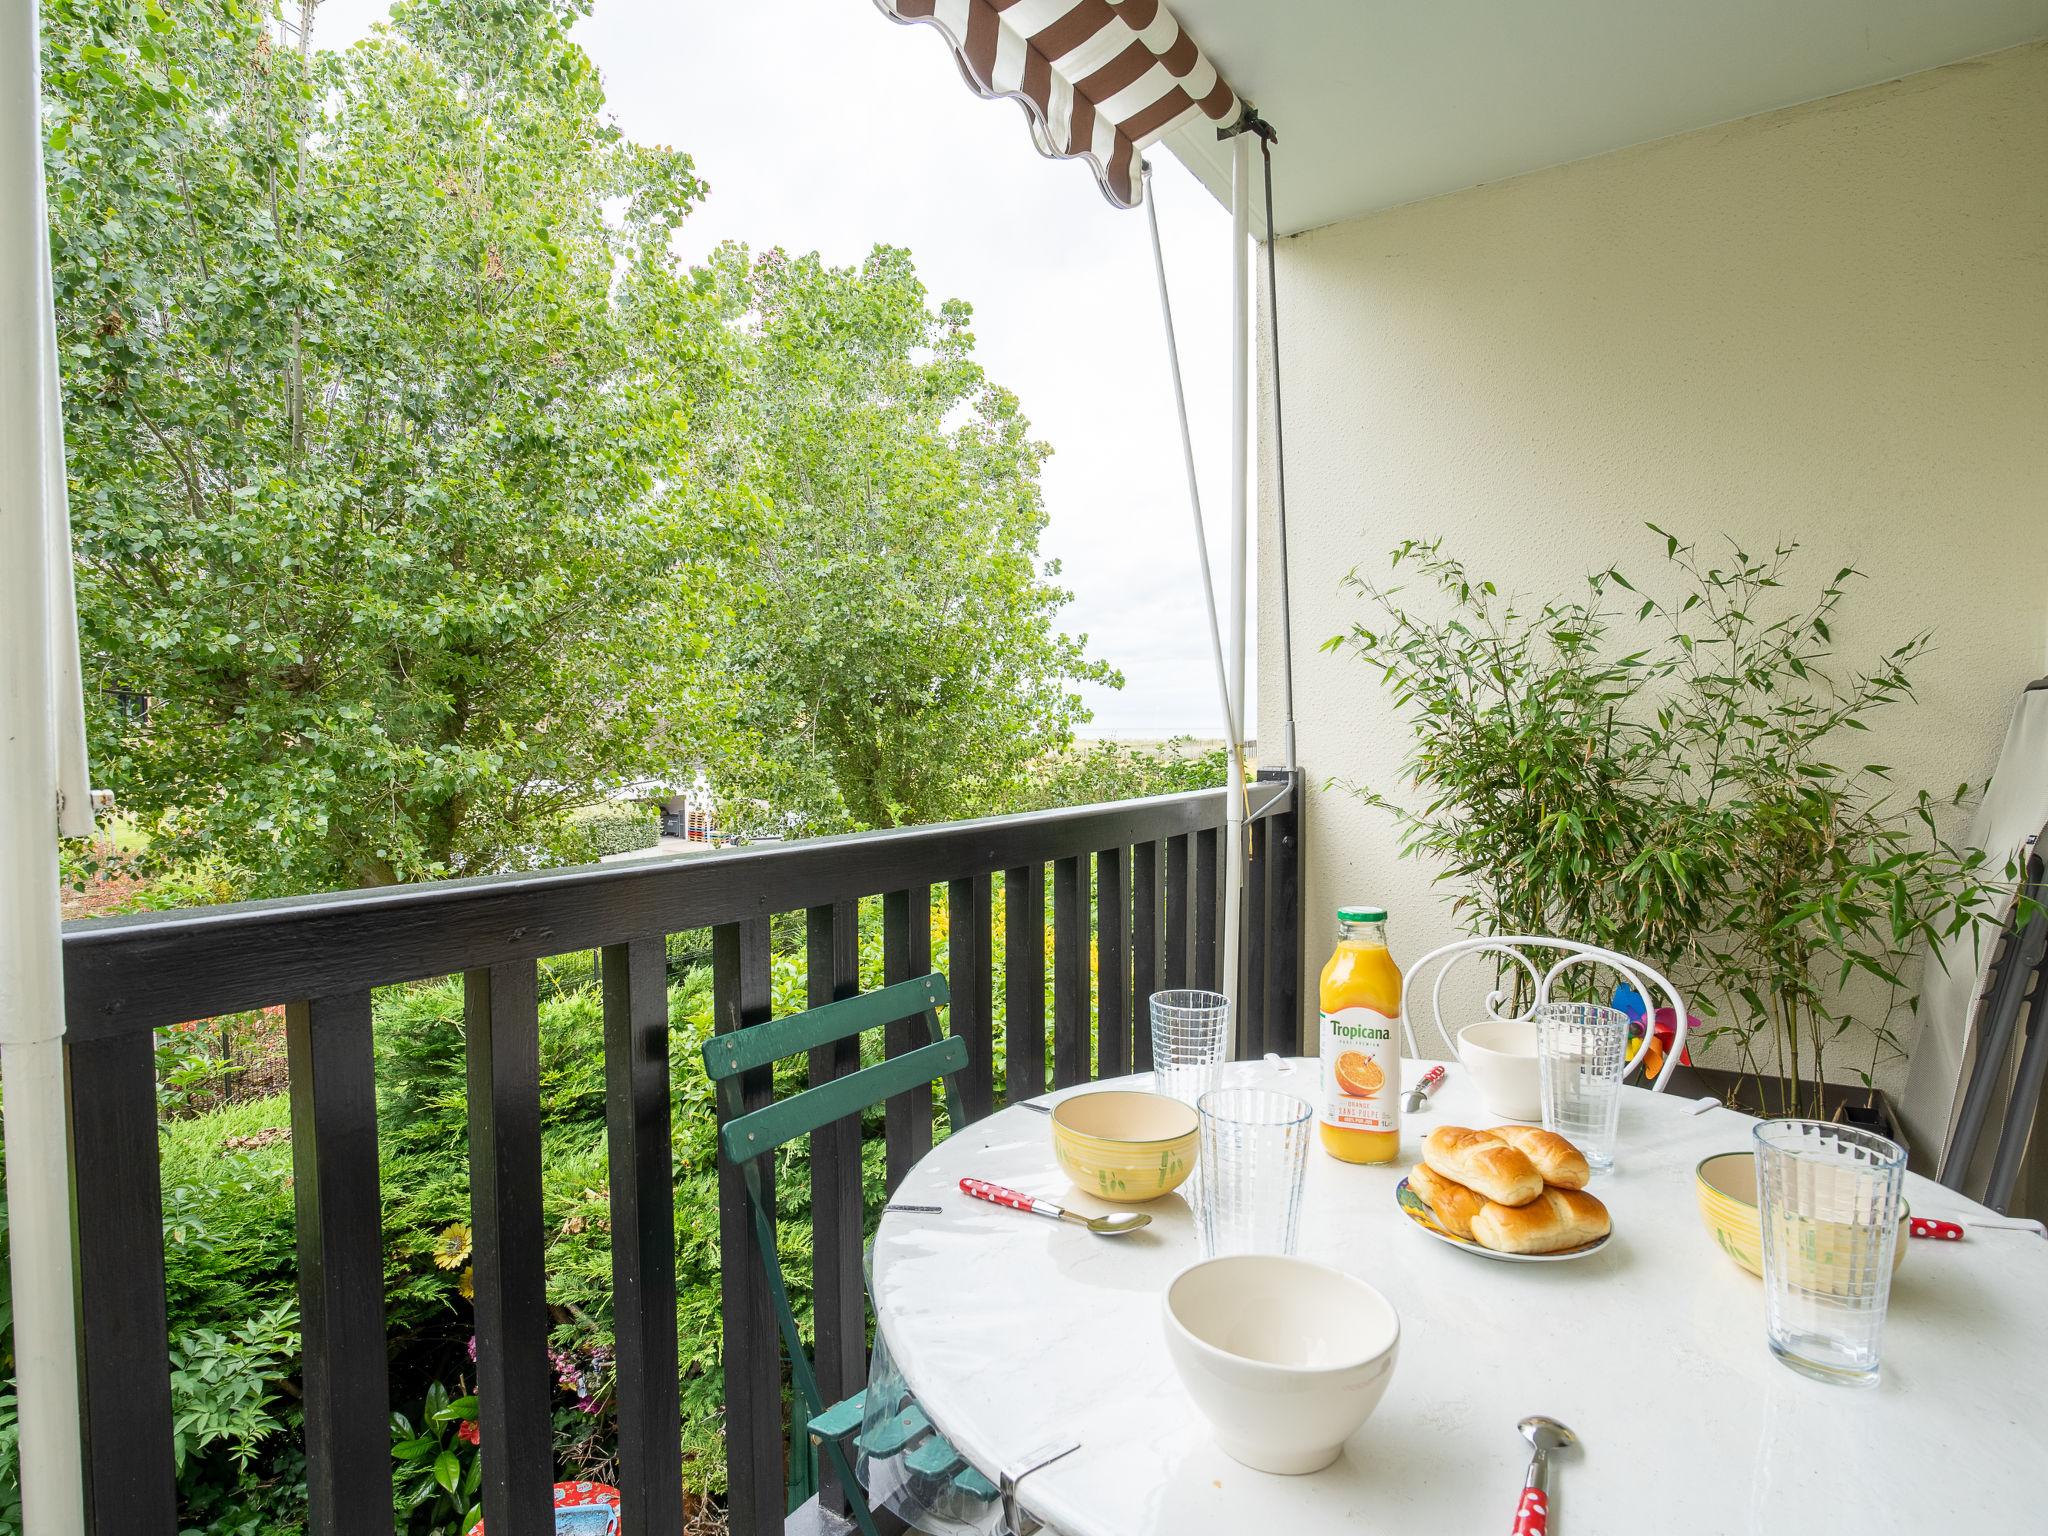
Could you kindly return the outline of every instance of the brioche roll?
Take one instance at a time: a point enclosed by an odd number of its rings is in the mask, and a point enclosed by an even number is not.
[[[1423,1143],[1423,1162],[1433,1172],[1505,1206],[1519,1206],[1539,1197],[1545,1182],[1529,1158],[1488,1131],[1442,1125],[1429,1132]]]
[[[1472,1236],[1480,1245],[1497,1252],[1520,1254],[1540,1254],[1566,1251],[1605,1236],[1611,1228],[1607,1210],[1597,1198],[1578,1191],[1545,1186],[1539,1198],[1516,1208],[1488,1201],[1471,1219]]]
[[[1454,1236],[1474,1241],[1471,1220],[1485,1204],[1484,1199],[1471,1189],[1437,1175],[1424,1164],[1416,1166],[1407,1177],[1408,1186],[1428,1204],[1439,1225]]]
[[[1490,1133],[1504,1143],[1517,1149],[1529,1158],[1546,1185],[1572,1190],[1583,1190],[1590,1178],[1590,1168],[1584,1155],[1567,1139],[1550,1131],[1532,1126],[1505,1125],[1491,1128]]]

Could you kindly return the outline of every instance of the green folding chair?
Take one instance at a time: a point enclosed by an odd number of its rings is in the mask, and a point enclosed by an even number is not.
[[[854,1469],[855,1453],[864,1449],[872,1456],[902,1456],[922,1473],[949,1475],[956,1487],[977,1498],[994,1498],[998,1492],[933,1429],[914,1403],[891,1404],[868,1446],[859,1439],[867,1407],[865,1391],[834,1405],[824,1404],[790,1306],[758,1163],[787,1142],[886,1102],[890,1097],[938,1079],[953,1126],[964,1125],[953,1078],[969,1061],[965,1042],[942,1036],[934,1010],[950,998],[945,976],[933,974],[707,1039],[701,1048],[708,1078],[716,1085],[728,1117],[721,1138],[724,1154],[742,1173],[780,1331],[800,1406],[790,1436],[788,1511],[794,1514],[818,1489],[818,1456],[827,1458],[861,1536],[882,1536]],[[885,1025],[923,1017],[929,1044],[745,1113],[739,1113],[739,1075]]]

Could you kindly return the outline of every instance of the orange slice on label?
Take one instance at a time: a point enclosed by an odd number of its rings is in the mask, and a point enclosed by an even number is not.
[[[1379,1065],[1361,1052],[1349,1051],[1339,1055],[1334,1065],[1334,1075],[1341,1091],[1350,1096],[1362,1098],[1373,1098],[1384,1085],[1384,1074]]]

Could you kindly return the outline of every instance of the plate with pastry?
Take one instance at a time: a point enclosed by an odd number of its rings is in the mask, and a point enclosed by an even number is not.
[[[1397,1204],[1413,1222],[1438,1240],[1489,1258],[1512,1262],[1552,1262],[1584,1257],[1603,1248],[1612,1232],[1605,1204],[1583,1190],[1591,1173],[1582,1154],[1566,1138],[1533,1127],[1505,1126],[1487,1131],[1440,1125],[1424,1139],[1423,1159],[1396,1188]]]

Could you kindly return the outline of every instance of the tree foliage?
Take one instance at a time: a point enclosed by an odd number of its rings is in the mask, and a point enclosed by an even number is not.
[[[736,610],[720,653],[754,757],[729,765],[728,791],[807,813],[814,825],[869,827],[935,820],[994,809],[1013,795],[1032,760],[1066,745],[1085,713],[1069,681],[1121,681],[1056,626],[1067,595],[1034,556],[1046,518],[1037,478],[1049,447],[1032,439],[1014,395],[989,381],[974,358],[969,306],[957,300],[932,308],[907,251],[878,247],[859,268],[833,268],[816,257],[724,248],[710,269],[748,337],[728,442],[762,515],[729,587]]]
[[[569,33],[590,0],[402,0],[388,25],[341,54],[312,50],[269,0],[54,0],[45,8],[48,163],[81,611],[96,766],[171,855],[217,857],[274,893],[518,866],[547,859],[565,812],[628,780],[709,772],[721,786],[831,824],[869,825],[965,810],[1078,718],[1066,680],[1106,675],[1054,626],[1062,595],[1037,564],[1039,446],[1010,396],[982,378],[963,305],[930,306],[905,252],[880,250],[859,269],[729,250],[698,270],[675,257],[672,237],[705,191],[686,153],[627,140],[606,115],[599,75]]]

